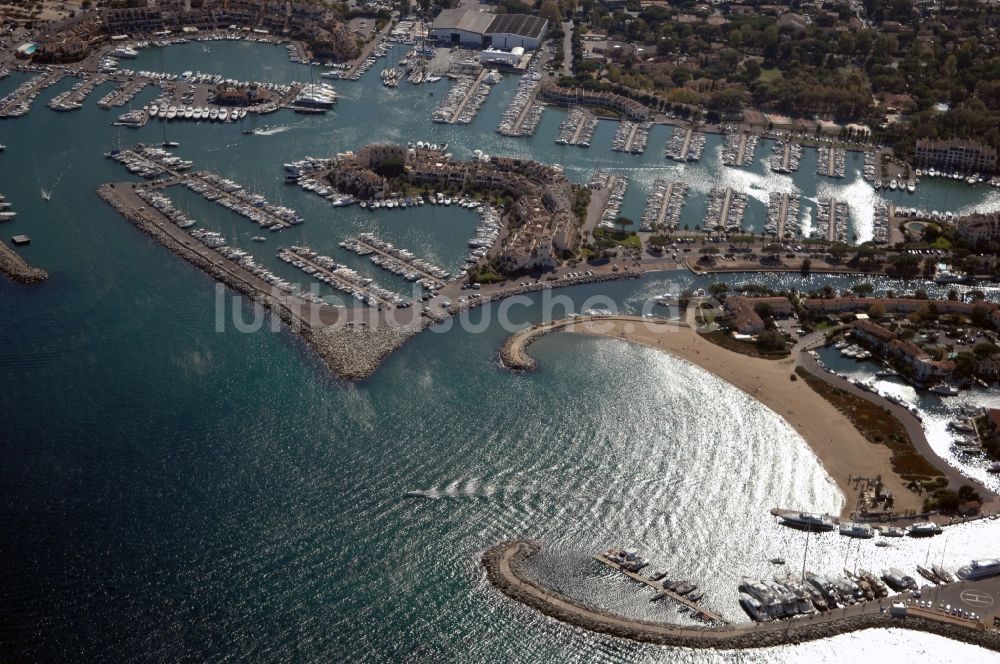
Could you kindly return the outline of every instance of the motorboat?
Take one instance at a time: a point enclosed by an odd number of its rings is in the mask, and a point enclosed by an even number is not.
[[[833,530],[836,525],[832,519],[823,515],[811,513],[801,512],[794,514],[787,514],[780,517],[782,525],[788,526],[794,528],[816,532],[828,532]]]
[[[1000,560],[996,559],[984,559],[982,560],[974,560],[968,565],[961,567],[956,573],[959,579],[964,581],[969,580],[978,580],[992,577],[1000,575]]]
[[[906,533],[911,537],[929,537],[941,534],[942,530],[938,524],[928,521],[927,522],[923,522],[912,524]]]
[[[869,525],[860,523],[850,522],[845,522],[840,525],[839,530],[840,535],[849,537],[865,539],[873,538],[875,534],[873,529]]]

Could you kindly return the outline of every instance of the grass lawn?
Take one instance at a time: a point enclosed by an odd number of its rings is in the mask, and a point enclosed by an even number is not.
[[[601,228],[595,228],[593,234],[599,245],[603,242],[609,242],[614,245],[628,248],[641,249],[641,240],[636,233],[623,234],[616,230],[609,230]]]
[[[768,69],[766,68],[762,68],[758,80],[765,82],[771,82],[781,78],[782,77],[782,73],[779,69],[775,68]]]

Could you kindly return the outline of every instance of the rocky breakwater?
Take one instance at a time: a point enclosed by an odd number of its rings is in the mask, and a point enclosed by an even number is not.
[[[359,380],[372,376],[383,360],[426,326],[426,321],[404,325],[382,324],[351,325],[341,324],[315,329],[302,329],[301,334],[316,351],[335,374],[346,380]]]
[[[338,377],[347,380],[359,380],[370,376],[378,367],[382,360],[425,326],[427,322],[420,320],[405,324],[391,324],[373,315],[370,321],[356,322],[348,321],[336,309],[328,308],[318,317],[314,306],[282,293],[276,293],[263,282],[257,284],[253,275],[215,253],[208,253],[204,247],[196,243],[189,244],[184,241],[187,235],[164,218],[164,224],[157,223],[149,217],[154,211],[139,212],[144,202],[136,197],[129,183],[120,183],[117,188],[111,184],[101,185],[96,191],[102,199],[137,227],[174,253],[225,285],[268,309],[299,334]]]
[[[14,282],[24,284],[34,284],[45,280],[48,276],[47,272],[28,263],[20,256],[0,241],[0,272],[6,275]]]
[[[886,613],[876,612],[838,617],[826,613],[822,619],[739,624],[720,627],[701,627],[649,622],[621,617],[602,609],[579,602],[528,578],[526,563],[542,549],[539,543],[527,540],[513,540],[499,543],[485,552],[481,559],[490,582],[504,594],[562,622],[595,632],[642,642],[690,648],[739,649],[760,648],[799,643],[867,629],[902,628],[924,631],[1000,652],[1000,633],[994,630],[980,630],[918,617],[892,618]]]

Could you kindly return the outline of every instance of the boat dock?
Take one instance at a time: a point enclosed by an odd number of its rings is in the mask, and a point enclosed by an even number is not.
[[[818,227],[824,231],[824,238],[831,242],[838,241],[846,241],[847,237],[848,207],[846,203],[832,198],[819,200],[817,212]]]
[[[511,137],[524,137],[534,135],[543,113],[544,107],[537,99],[537,94],[540,87],[540,82],[525,75],[522,79],[515,92],[508,108],[504,113],[496,131],[501,135]]]
[[[294,247],[290,249],[280,248],[278,255],[280,259],[300,269],[307,274],[316,278],[337,290],[351,294],[358,300],[377,307],[392,307],[407,301],[400,295],[376,285],[372,280],[365,278],[346,266],[335,263],[331,258],[319,255],[305,247]]]
[[[772,149],[772,153],[770,159],[770,167],[772,171],[786,174],[794,172],[798,170],[802,152],[802,146],[796,143],[786,142],[777,142]]]
[[[100,85],[110,79],[106,74],[97,74],[83,79],[75,85],[69,90],[59,94],[50,100],[47,105],[50,108],[57,111],[69,111],[81,109],[87,96],[95,90]]]
[[[559,127],[559,133],[554,142],[561,145],[576,145],[582,147],[589,147],[592,136],[598,122],[596,116],[590,111],[584,107],[576,106],[569,110]]]
[[[10,93],[0,100],[0,118],[20,117],[28,113],[32,102],[42,91],[58,82],[66,75],[66,71],[62,68],[42,73],[23,83]]]
[[[646,231],[665,230],[674,230],[678,225],[682,209],[685,202],[688,187],[685,183],[677,181],[656,180],[650,193],[647,206],[641,218],[640,230]]]
[[[798,219],[800,200],[800,196],[796,194],[772,192],[769,194],[768,209],[768,220],[765,228],[766,232],[773,233],[778,239],[784,239],[789,236],[798,234],[800,230]]]
[[[783,239],[787,220],[789,196],[789,193],[781,193],[781,201],[779,210],[777,227],[778,229],[778,237]]]
[[[748,165],[748,162],[752,161],[758,140],[757,136],[748,132],[728,133],[723,147],[722,160],[724,165],[732,167],[739,167]]]
[[[619,123],[618,128],[612,142],[612,151],[623,152],[634,154],[642,154],[645,150],[648,140],[648,133],[653,123],[645,122],[637,122],[623,119]]]
[[[476,114],[489,94],[490,87],[484,81],[488,73],[487,69],[481,69],[475,77],[460,76],[456,78],[446,97],[432,114],[432,120],[439,123],[456,124],[469,124]]]
[[[446,285],[450,273],[415,256],[409,251],[395,246],[371,233],[363,233],[340,242],[340,246],[360,256],[371,255],[371,261],[383,269],[404,277],[409,281],[417,281],[430,290],[438,290]]]
[[[301,223],[302,219],[294,209],[273,205],[261,196],[248,191],[235,182],[210,171],[199,171],[182,178],[174,179],[171,184],[182,183],[191,190],[220,205],[255,222],[261,227],[276,231]]]
[[[138,78],[131,81],[127,80],[103,97],[98,103],[99,107],[106,109],[123,106],[129,102],[147,86],[153,84],[148,78]]]
[[[748,199],[746,195],[735,191],[730,187],[723,188],[713,188],[709,193],[708,207],[705,217],[705,231],[741,231]]]
[[[666,146],[665,156],[675,161],[681,162],[696,161],[700,159],[706,139],[704,133],[696,132],[691,128],[684,129],[675,126]]]
[[[833,147],[821,146],[818,149],[818,156],[817,171],[819,175],[830,177],[841,178],[845,177],[846,171],[846,149]]]
[[[689,608],[692,615],[706,621],[719,623],[725,625],[729,623],[717,614],[678,594],[668,589],[664,589],[661,584],[651,578],[642,575],[637,572],[630,571],[609,559],[603,554],[596,554],[593,559],[624,575],[657,591],[652,600],[653,601],[667,597]]]

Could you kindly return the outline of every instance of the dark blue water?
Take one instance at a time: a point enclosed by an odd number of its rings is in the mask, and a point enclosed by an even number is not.
[[[156,122],[137,132],[109,127],[117,112],[97,109],[98,92],[75,114],[55,114],[43,103],[73,82],[67,80],[40,96],[28,117],[0,123],[0,188],[20,215],[0,230],[33,236],[23,255],[50,272],[51,280],[30,289],[0,281],[0,369],[5,389],[0,407],[0,660],[9,661],[566,661],[850,661],[880,653],[929,654],[939,661],[986,661],[987,652],[910,632],[869,632],[806,645],[741,654],[685,651],[636,645],[566,628],[500,596],[485,582],[478,560],[483,550],[504,537],[530,536],[550,545],[536,569],[541,578],[591,602],[642,616],[654,608],[634,587],[596,568],[589,555],[606,546],[634,543],[662,565],[702,582],[710,606],[737,621],[736,585],[742,574],[766,574],[770,556],[801,557],[803,540],[773,524],[766,510],[778,504],[834,512],[844,501],[808,447],[780,418],[747,395],[684,362],[612,340],[553,334],[532,347],[541,370],[522,377],[498,368],[496,351],[505,336],[492,306],[472,315],[490,317],[476,334],[457,327],[424,333],[390,358],[374,377],[357,385],[338,383],[295,336],[283,328],[241,334],[230,321],[236,304],[210,280],[135,230],[93,194],[98,183],[126,179],[126,172],[101,154],[116,146],[163,139]],[[330,254],[344,236],[370,228],[449,267],[459,260],[476,219],[459,209],[376,213],[330,207],[313,195],[281,184],[281,162],[381,140],[447,140],[461,156],[476,148],[561,162],[579,180],[603,162],[650,182],[664,166],[657,133],[641,159],[610,153],[611,127],[603,124],[590,151],[552,145],[560,111],[548,109],[537,136],[524,141],[499,139],[492,132],[516,81],[501,82],[472,127],[439,127],[428,120],[435,101],[422,86],[386,90],[369,77],[358,84],[339,83],[344,99],[331,117],[303,119],[283,112],[265,121],[291,127],[273,136],[242,136],[236,126],[171,125],[182,155],[300,210],[308,222],[281,236],[283,245],[303,241]],[[909,565],[944,554],[952,567],[995,550],[1000,534],[992,523],[953,528],[946,545],[904,542],[891,549],[848,547],[836,536],[810,546],[810,568],[836,571],[846,564]],[[577,302],[602,295],[634,312],[652,294],[705,283],[682,273],[663,273],[635,281],[566,290]],[[163,54],[175,70],[225,67],[231,76],[252,77],[245,45],[212,43],[208,54],[194,43]],[[247,222],[180,190],[170,192],[203,223],[246,241],[255,229]],[[260,46],[257,78],[297,76],[281,49]],[[535,297],[512,316],[524,324],[542,315]],[[261,261],[271,261],[276,242],[253,246]],[[415,489],[428,490],[436,499],[404,499]],[[684,620],[657,604],[655,618]],[[0,81],[0,94],[24,78]],[[798,277],[782,276],[781,283],[805,285]],[[628,204],[643,197],[637,184]]]

